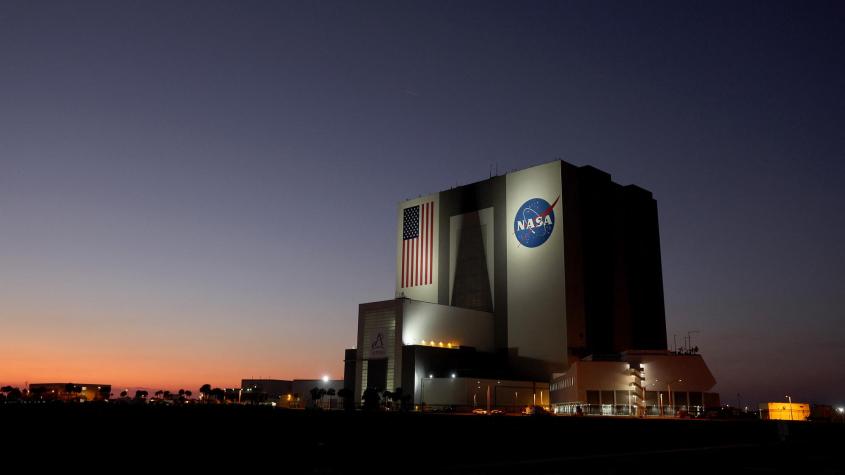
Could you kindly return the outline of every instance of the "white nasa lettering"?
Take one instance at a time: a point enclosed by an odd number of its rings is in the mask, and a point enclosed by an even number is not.
[[[551,225],[552,223],[551,217],[548,215],[546,215],[545,218],[545,224],[547,225]]]
[[[527,222],[527,226],[529,229],[533,229],[535,227],[534,224],[533,220],[528,220]]]
[[[518,230],[520,230],[520,231],[525,229],[525,222],[523,221],[518,221],[517,226]]]

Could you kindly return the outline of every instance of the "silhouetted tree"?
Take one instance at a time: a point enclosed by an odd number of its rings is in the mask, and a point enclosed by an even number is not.
[[[399,409],[403,411],[407,411],[410,407],[411,395],[404,393],[401,387],[397,387],[392,394],[392,400],[399,403]]]
[[[4,386],[0,388],[0,392],[4,393],[3,396],[3,400],[9,401],[18,399],[14,397],[15,391],[19,394],[19,390],[11,386]]]
[[[21,399],[22,393],[20,389],[16,387],[6,387],[9,389],[4,391],[6,394],[6,401],[17,401]]]
[[[224,402],[225,398],[226,395],[224,390],[220,388],[214,388],[210,391],[209,395],[214,399],[221,403]]]
[[[337,395],[343,400],[344,410],[354,410],[354,396],[353,392],[349,389],[344,387],[337,391]]]
[[[212,390],[211,386],[208,384],[203,384],[199,390],[201,397],[201,398],[205,399],[209,398]]]
[[[362,406],[365,411],[374,411],[378,410],[379,405],[380,401],[380,397],[378,391],[372,388],[366,388],[362,395]]]
[[[124,390],[120,392],[120,397],[122,398],[126,398],[128,396],[128,392],[125,390]]]
[[[136,390],[135,395],[135,400],[145,400],[148,396],[148,391],[144,390]]]
[[[188,390],[186,390],[184,394],[189,400],[192,396],[192,391]]]
[[[98,388],[98,391],[101,397],[106,400],[110,399],[111,395],[112,395],[110,391],[110,386],[102,386]]]

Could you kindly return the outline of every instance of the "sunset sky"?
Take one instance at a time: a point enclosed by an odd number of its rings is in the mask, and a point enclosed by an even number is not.
[[[0,4],[0,384],[70,381],[169,389],[238,385],[241,377],[342,378],[343,349],[355,346],[358,303],[393,297],[396,205],[403,199],[487,178],[492,164],[502,172],[556,159],[604,169],[620,184],[634,183],[653,192],[658,203],[669,341],[690,332],[716,377],[723,402],[792,398],[829,403],[845,403],[845,132],[845,5],[841,2],[374,2],[147,2],[39,2],[10,0]]]

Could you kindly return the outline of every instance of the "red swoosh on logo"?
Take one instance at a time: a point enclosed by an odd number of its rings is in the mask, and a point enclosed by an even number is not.
[[[542,218],[549,214],[553,211],[553,209],[558,201],[560,196],[558,196],[555,200],[548,208],[538,215],[538,217]]]

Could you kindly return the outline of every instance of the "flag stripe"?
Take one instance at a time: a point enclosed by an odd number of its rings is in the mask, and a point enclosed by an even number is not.
[[[421,208],[422,213],[420,222],[421,226],[421,233],[419,241],[420,245],[419,262],[421,265],[424,261],[423,257],[424,253],[424,250],[422,245],[424,241],[424,226],[421,224],[425,222],[425,211],[426,207],[424,204]],[[422,273],[423,271],[422,266],[419,266],[417,274],[417,281],[420,285],[422,282]]]
[[[427,263],[430,262],[430,258],[428,246],[428,242],[430,233],[428,226],[428,222],[430,217],[431,212],[430,208],[430,204],[426,204],[426,218],[425,222],[426,230],[426,237],[423,243],[425,249],[424,272],[424,276],[423,280],[424,284],[429,284],[429,271]]]
[[[428,258],[428,282],[430,285],[433,281],[432,272],[433,252],[432,244],[433,242],[433,222],[434,204],[433,202],[429,204],[429,207],[428,234],[429,260]]]
[[[431,280],[431,275],[430,264],[432,260],[431,250],[430,246],[431,238],[431,227],[430,225],[432,213],[432,207],[433,203],[430,203],[427,205],[428,211],[425,224],[426,230],[426,238],[424,244],[428,257],[426,261],[426,284],[429,284]]]

